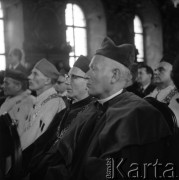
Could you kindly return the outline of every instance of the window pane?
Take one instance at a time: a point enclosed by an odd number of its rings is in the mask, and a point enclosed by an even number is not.
[[[1,54],[5,53],[4,40],[4,27],[3,20],[0,20],[0,52]]]
[[[72,11],[73,13],[72,8],[72,4],[67,4],[65,12],[65,17],[66,25],[73,25],[73,18]]]
[[[0,11],[0,18],[3,18],[3,12],[1,8]]]
[[[82,28],[75,28],[75,52],[77,56],[83,55],[86,56],[87,54],[87,50],[86,43],[87,45],[86,40],[86,29]]]
[[[145,57],[144,56],[143,50],[144,52],[143,47],[143,36],[140,34],[135,34],[135,43],[137,50],[138,48],[139,55],[138,53],[137,57],[141,58]]]
[[[72,52],[69,53],[70,57],[69,62],[70,67],[72,67],[76,59],[81,55],[87,55],[87,51],[86,32],[86,24],[84,15],[81,9],[78,5],[72,4],[67,4],[65,13],[66,17],[66,23],[67,27],[66,32],[66,39],[67,43],[69,43],[72,48]]]
[[[142,33],[143,31],[141,22],[139,18],[140,17],[135,16],[134,21],[134,29],[135,33]]]
[[[6,64],[5,55],[0,55],[0,70],[5,70],[6,68]]]
[[[134,42],[135,40],[135,45],[138,51],[137,60],[139,62],[145,61],[144,60],[144,53],[143,38],[143,30],[141,21],[139,17],[137,16],[135,16],[134,21],[134,31],[135,35]]]
[[[76,57],[69,57],[69,63],[70,67],[74,67],[73,66],[75,62],[78,57],[74,58]]]
[[[73,28],[71,27],[67,27],[66,34],[66,41],[69,42],[70,46],[72,47],[72,51],[70,52],[70,56],[74,56],[74,37]]]
[[[85,18],[82,11],[79,7],[80,6],[74,5],[73,5],[74,19],[74,25],[76,26],[85,27],[86,26],[85,22]]]

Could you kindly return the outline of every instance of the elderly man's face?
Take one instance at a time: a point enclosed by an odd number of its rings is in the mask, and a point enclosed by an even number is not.
[[[32,91],[33,90],[37,91],[41,89],[45,86],[45,84],[47,81],[47,77],[37,69],[35,68],[34,68],[31,73],[29,77],[28,76],[29,82],[29,87]]]
[[[156,69],[154,71],[154,83],[159,84],[166,84],[166,85],[170,83],[172,81],[171,78],[172,65],[166,62],[160,62]]]
[[[19,84],[20,86],[20,82],[17,82],[19,81],[13,79],[9,77],[5,77],[4,80],[3,86],[4,90],[4,94],[8,96],[16,96],[20,90],[21,90]]]
[[[68,76],[66,81],[67,89],[67,97],[72,98],[70,99],[75,99],[79,101],[79,100],[83,99],[83,96],[87,94],[87,79],[85,73],[80,70],[79,68],[75,67],[74,67],[69,71]]]
[[[110,64],[105,61],[104,57],[99,55],[95,55],[92,60],[90,64],[90,69],[88,73],[89,78],[88,83],[87,85],[89,90],[89,94],[98,98],[101,99],[108,97],[109,93],[111,90],[112,86],[111,82],[112,72],[110,68]]]

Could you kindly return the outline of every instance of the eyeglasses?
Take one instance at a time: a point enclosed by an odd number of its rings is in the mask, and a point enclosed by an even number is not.
[[[74,80],[79,78],[86,79],[90,79],[87,77],[80,76],[72,74],[71,75],[67,75],[66,78],[67,79],[68,79]]]

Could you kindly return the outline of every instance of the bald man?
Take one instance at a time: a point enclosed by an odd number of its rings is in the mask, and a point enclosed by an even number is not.
[[[172,66],[171,59],[169,62],[169,58],[165,56],[164,56],[158,64],[154,72],[154,83],[156,86],[156,88],[146,97],[152,97],[161,102],[165,103],[169,105],[171,100],[172,99],[174,95],[178,93],[178,91],[173,82],[172,77],[171,79]]]

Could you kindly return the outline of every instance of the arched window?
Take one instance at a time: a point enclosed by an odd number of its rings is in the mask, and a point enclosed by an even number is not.
[[[1,1],[0,3],[0,70],[5,70],[6,66],[5,49],[4,36],[4,16],[1,4]]]
[[[78,5],[72,3],[68,3],[66,6],[65,14],[66,26],[66,40],[70,45],[72,48],[72,50],[69,55],[70,56],[69,63],[70,67],[72,67],[76,59],[81,55],[87,56],[87,46],[86,27],[86,21],[83,13],[81,9]]]
[[[144,50],[143,35],[143,29],[141,21],[139,17],[137,16],[135,16],[134,21],[134,36],[135,34],[134,38],[135,37],[134,39],[135,45],[138,51],[137,58],[137,62],[143,62],[144,60]]]

